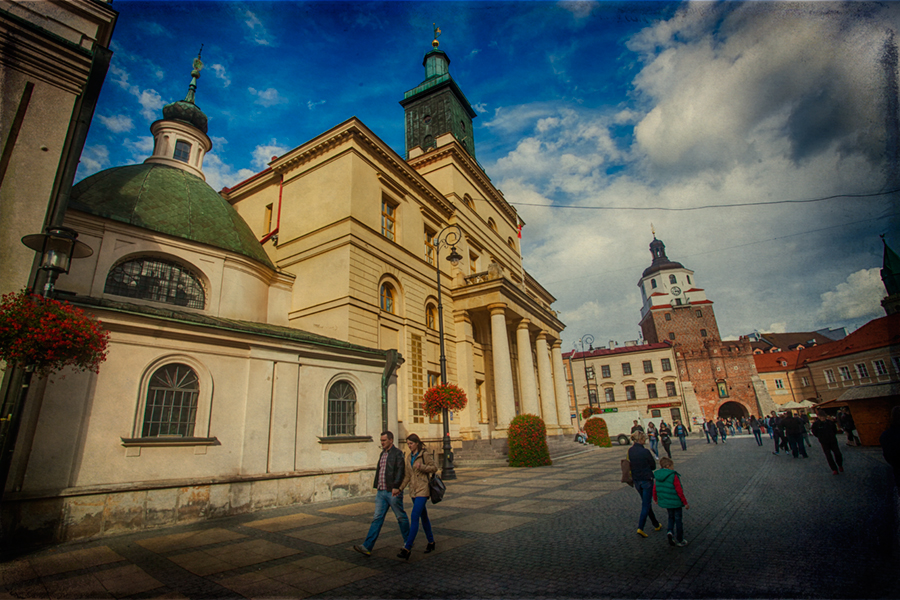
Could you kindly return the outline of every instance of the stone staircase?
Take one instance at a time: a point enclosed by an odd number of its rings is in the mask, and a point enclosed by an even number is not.
[[[464,440],[462,448],[454,449],[454,466],[459,468],[492,467],[502,467],[507,466],[508,447],[506,439],[497,439],[495,440]],[[575,443],[573,434],[563,436],[547,436],[548,448],[552,460],[598,449],[594,446]]]

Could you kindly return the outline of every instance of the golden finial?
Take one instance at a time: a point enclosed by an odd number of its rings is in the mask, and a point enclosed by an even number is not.
[[[652,223],[651,224],[651,232],[655,240],[655,229]]]
[[[440,36],[441,32],[440,28],[435,25],[437,24],[433,23],[434,39],[432,43],[433,48],[437,49],[439,45],[438,38]]]

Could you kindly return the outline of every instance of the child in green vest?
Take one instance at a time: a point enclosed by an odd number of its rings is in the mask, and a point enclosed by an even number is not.
[[[688,541],[683,537],[683,528],[682,507],[689,509],[689,505],[684,495],[678,473],[672,469],[674,463],[670,458],[664,457],[659,460],[660,468],[654,471],[654,480],[653,497],[657,504],[668,511],[668,528],[667,537],[670,545],[682,547],[687,545]]]

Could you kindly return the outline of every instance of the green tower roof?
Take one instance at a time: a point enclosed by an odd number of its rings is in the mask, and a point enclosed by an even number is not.
[[[88,177],[73,187],[69,206],[73,209],[244,255],[270,268],[275,267],[247,224],[230,204],[201,179],[181,169],[159,164],[144,164],[110,168]]]

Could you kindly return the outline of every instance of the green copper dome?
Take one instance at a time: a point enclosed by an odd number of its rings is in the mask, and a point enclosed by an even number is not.
[[[244,255],[270,268],[275,267],[247,224],[230,204],[201,179],[183,170],[159,164],[145,163],[107,169],[86,178],[73,187],[70,200],[70,208],[161,233],[208,245]]]
[[[165,120],[174,120],[184,122],[194,126],[205,134],[208,132],[208,120],[206,115],[192,102],[182,100],[167,105],[163,107],[163,115]]]

